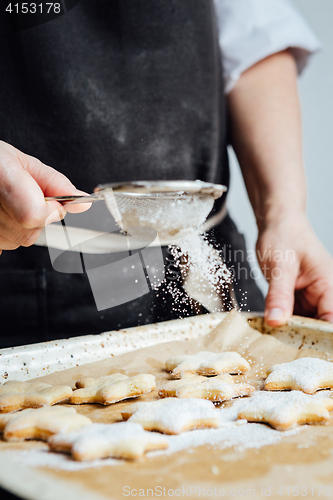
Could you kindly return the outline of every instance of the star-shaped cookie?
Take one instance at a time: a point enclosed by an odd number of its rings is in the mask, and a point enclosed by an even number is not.
[[[156,388],[155,376],[148,374],[141,374],[130,377],[118,373],[107,376],[98,378],[83,378],[76,382],[77,389],[73,393],[70,400],[71,404],[96,403],[107,405],[130,398],[134,398],[152,391]]]
[[[8,381],[3,384],[0,388],[0,412],[3,413],[10,412],[26,408],[36,408],[44,406],[49,406],[69,398],[72,394],[72,389],[68,386],[52,386],[46,383],[32,382]]]
[[[210,376],[213,375],[218,375],[222,373],[227,373],[242,374],[246,372],[250,369],[250,364],[241,355],[236,352],[232,351],[217,353],[207,351],[203,351],[192,355],[175,356],[170,358],[166,361],[166,370],[171,373],[172,378],[180,378],[184,376],[184,374],[194,374]]]
[[[198,428],[218,428],[220,421],[218,412],[210,401],[199,399],[187,399],[168,398],[150,402],[145,402],[134,404],[122,411],[122,415],[125,420],[129,419],[130,423],[138,423],[142,425],[144,429],[152,431],[155,430],[167,434],[176,434]]]
[[[265,382],[265,390],[277,390],[294,389],[302,391],[308,394],[314,394],[318,389],[333,388],[333,363],[317,358],[305,357],[291,362],[274,365],[267,372],[268,377]]]
[[[76,413],[76,409],[60,406],[55,406],[51,407],[46,407],[35,409],[27,409],[10,414],[0,415],[0,429],[3,433],[4,439],[8,441],[14,441],[32,439],[46,440],[52,435],[61,432],[69,432],[91,424],[91,420],[87,417]]]
[[[195,398],[206,399],[212,401],[221,402],[238,397],[247,396],[254,392],[254,387],[246,383],[235,383],[234,378],[228,374],[225,374],[214,377],[190,376],[177,380],[173,380],[166,383],[159,391],[159,397]]]
[[[251,422],[262,422],[267,423],[277,430],[286,430],[295,427],[300,424],[325,424],[329,422],[330,417],[329,411],[333,410],[333,399],[308,395],[298,391],[294,391],[281,393],[260,391],[254,394],[240,411],[238,415],[238,419],[245,419]]]
[[[169,444],[165,437],[145,431],[140,424],[122,422],[113,424],[93,424],[76,432],[59,434],[50,438],[48,442],[49,448],[53,451],[57,451],[70,453],[74,459],[80,461],[111,457],[131,459],[137,459],[143,456],[147,452],[167,448]]]

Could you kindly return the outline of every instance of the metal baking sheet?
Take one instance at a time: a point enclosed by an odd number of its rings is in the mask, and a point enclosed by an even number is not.
[[[25,381],[30,379],[104,359],[160,343],[195,338],[207,334],[213,328],[222,321],[226,313],[215,313],[143,326],[108,332],[97,335],[89,335],[10,348],[0,349],[0,380],[4,381],[11,380]]]
[[[0,355],[1,376],[6,380],[25,380],[86,364],[133,351],[137,349],[175,340],[193,339],[205,335],[224,319],[224,313],[200,316],[97,335],[1,350]],[[0,484],[23,498],[35,500],[47,500],[63,499],[100,500],[120,497],[106,496],[99,492],[84,491],[83,486],[63,477],[59,478],[47,470],[33,469],[12,462],[7,456],[0,453]],[[297,317],[293,317],[285,328],[275,329],[266,328],[261,317],[247,315],[253,327],[264,333],[298,349],[326,350],[332,357],[333,351],[333,325]],[[332,464],[329,455],[323,455],[323,463],[306,463],[301,467],[294,467],[289,464],[274,465],[269,476],[272,485],[276,485],[279,478],[282,485],[295,484],[317,469],[316,473],[326,478]],[[261,465],[269,465],[273,451],[267,447],[260,450],[257,460]],[[320,433],[319,440],[323,447],[315,453],[329,453],[324,446],[326,435],[330,434],[332,427],[319,428]],[[230,477],[237,471],[239,456],[231,450],[228,455],[230,462]],[[260,498],[259,477],[256,481],[256,498]],[[315,454],[310,449],[301,450],[305,457]],[[245,491],[247,484],[244,480],[237,486]],[[309,440],[313,439],[311,428],[307,432]],[[271,493],[271,498],[282,498]],[[251,456],[254,461],[256,456],[254,451]],[[266,476],[263,485],[266,485],[268,480]],[[197,452],[193,449],[192,458]],[[242,462],[241,466],[245,467],[246,463]],[[193,494],[191,498],[199,498]],[[308,490],[309,496],[312,490]]]

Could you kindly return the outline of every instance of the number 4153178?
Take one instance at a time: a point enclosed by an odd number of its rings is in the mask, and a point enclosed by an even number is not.
[[[61,3],[36,3],[24,2],[20,4],[19,3],[13,4],[15,3],[9,3],[5,10],[9,13],[19,13],[23,14],[30,13],[30,14],[39,13],[49,14],[50,13],[59,14],[61,11]]]

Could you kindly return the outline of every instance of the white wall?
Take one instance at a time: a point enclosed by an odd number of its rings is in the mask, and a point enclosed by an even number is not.
[[[333,129],[333,36],[332,32],[333,0],[294,0],[294,3],[323,44],[323,50],[318,54],[314,56],[300,78],[299,83],[303,117],[304,145],[304,155],[308,189],[308,215],[316,233],[329,251],[333,255]],[[232,153],[231,158],[231,184],[228,203],[229,209],[239,228],[245,235],[249,249],[254,248],[257,232],[254,217],[248,199],[237,162]],[[267,291],[267,284],[263,278],[257,281],[262,290]]]

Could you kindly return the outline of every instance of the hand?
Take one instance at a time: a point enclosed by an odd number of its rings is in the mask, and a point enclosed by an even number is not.
[[[293,313],[333,322],[333,260],[315,235],[304,213],[290,213],[284,217],[260,230],[257,245],[257,254],[260,266],[269,283],[269,290],[266,298],[265,315],[265,323],[271,326],[279,326],[284,324]]]
[[[7,143],[0,141],[0,255],[3,250],[12,250],[21,246],[28,247],[36,241],[45,225],[63,218],[66,213],[66,208],[56,201],[46,202],[43,196],[56,196],[76,194],[86,194],[77,190],[67,178],[52,168],[45,165],[37,159],[23,153]],[[71,211],[79,212],[86,210],[90,205],[79,205],[71,206]]]

